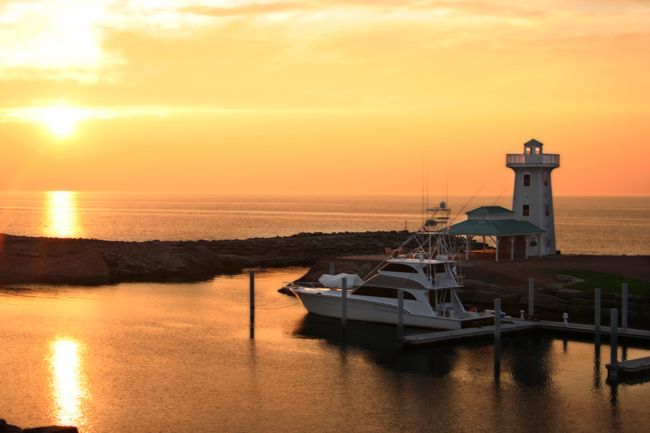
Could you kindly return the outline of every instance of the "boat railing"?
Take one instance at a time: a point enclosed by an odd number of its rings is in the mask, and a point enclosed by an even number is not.
[[[292,281],[294,282],[289,282],[285,283],[285,286],[297,286],[315,288],[322,288],[323,286],[321,283],[317,282],[297,281]]]

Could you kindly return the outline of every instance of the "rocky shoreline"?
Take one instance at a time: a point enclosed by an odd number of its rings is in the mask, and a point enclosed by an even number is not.
[[[78,429],[76,427],[60,426],[53,426],[43,427],[29,428],[23,429],[17,426],[9,424],[3,419],[0,419],[0,433],[78,433]]]
[[[207,241],[163,241],[129,242],[80,239],[65,239],[19,236],[0,234],[0,283],[47,283],[95,285],[134,281],[161,282],[198,281],[208,279],[220,274],[237,274],[245,268],[262,267],[311,266],[319,260],[354,254],[381,254],[386,247],[397,247],[407,237],[405,232],[391,231],[387,232],[350,232],[329,234],[321,233],[305,233],[284,237]]]

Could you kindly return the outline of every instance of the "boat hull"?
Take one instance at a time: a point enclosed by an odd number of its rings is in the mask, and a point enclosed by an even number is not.
[[[391,324],[396,324],[398,319],[397,306],[388,302],[370,300],[365,297],[361,299],[350,295],[347,301],[347,319],[352,320]],[[342,298],[339,291],[325,291],[303,290],[293,287],[292,291],[298,298],[309,313],[334,318],[342,318]],[[447,329],[451,330],[469,327],[486,325],[493,322],[493,316],[478,316],[461,319],[443,317],[425,316],[412,314],[405,308],[403,318],[405,326],[439,329]]]

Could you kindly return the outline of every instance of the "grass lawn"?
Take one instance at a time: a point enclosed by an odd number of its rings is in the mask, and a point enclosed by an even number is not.
[[[601,272],[585,270],[563,270],[558,273],[570,275],[586,281],[571,284],[566,286],[568,288],[577,289],[592,290],[598,287],[604,292],[613,293],[621,293],[621,286],[623,282],[628,282],[629,294],[633,295],[650,296],[650,282],[646,282],[623,276]]]

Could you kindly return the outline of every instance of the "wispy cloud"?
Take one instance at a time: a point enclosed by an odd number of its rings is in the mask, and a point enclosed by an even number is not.
[[[646,53],[650,2],[631,0],[560,1],[474,0],[298,0],[294,1],[206,0],[7,0],[0,5],[0,90],[10,89],[12,103],[28,103],[34,97],[50,98],[64,86],[45,83],[52,80],[75,80],[69,92],[98,104],[156,104],[235,106],[363,106],[379,103],[390,105],[415,97],[414,106],[429,98],[454,100],[451,83],[465,76],[464,84],[476,92],[485,91],[512,71],[526,69],[527,78],[550,66],[543,53],[566,50],[597,53],[604,49],[621,56],[630,51]],[[556,68],[573,61],[578,71],[586,63],[559,57],[551,62]],[[474,66],[482,61],[501,73],[483,74]],[[36,95],[35,86],[46,94]],[[507,64],[509,71],[498,71]]]
[[[187,13],[213,17],[246,16],[292,11],[304,11],[313,9],[316,7],[306,3],[288,2],[279,2],[277,3],[254,3],[240,4],[226,7],[199,5],[184,7],[178,10],[181,13]]]

